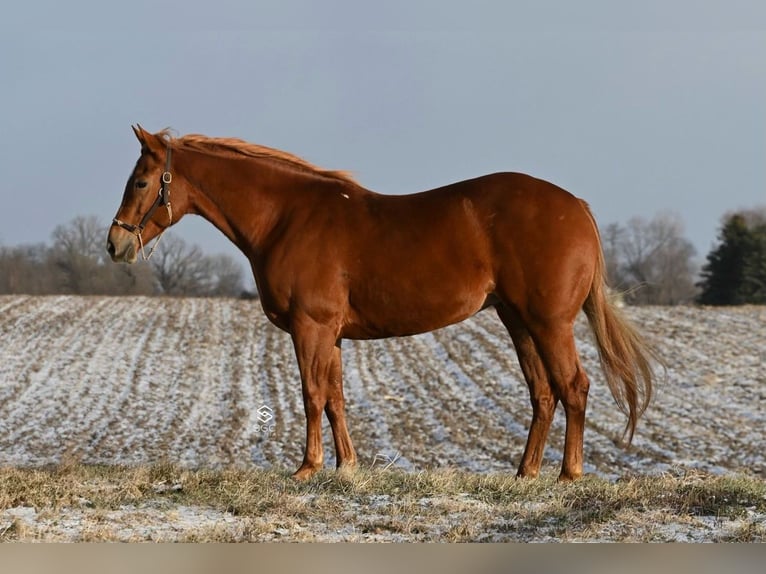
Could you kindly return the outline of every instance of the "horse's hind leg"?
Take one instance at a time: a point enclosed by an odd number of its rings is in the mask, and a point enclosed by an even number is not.
[[[341,352],[340,340],[338,341],[333,350],[331,369],[327,389],[327,401],[325,409],[332,430],[336,452],[336,464],[338,468],[353,468],[356,464],[356,455],[347,427],[345,413],[345,400],[343,390]]]
[[[536,477],[540,469],[548,433],[558,401],[550,385],[545,367],[537,351],[534,341],[518,313],[513,309],[505,305],[496,307],[498,315],[510,334],[527,384],[529,388],[533,414],[527,441],[517,475],[521,477]]]
[[[565,481],[574,480],[583,474],[583,439],[589,382],[580,362],[576,349],[573,331],[573,321],[552,320],[535,323],[529,327],[538,351],[547,371],[553,392],[562,403],[564,407],[566,418],[565,442],[561,473],[558,480]]]

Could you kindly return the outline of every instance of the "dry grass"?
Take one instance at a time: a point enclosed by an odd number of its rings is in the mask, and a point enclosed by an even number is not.
[[[714,541],[766,541],[766,483],[761,479],[742,476],[707,476],[699,473],[628,478],[615,482],[589,477],[572,484],[558,484],[552,475],[534,481],[518,480],[504,474],[473,474],[448,470],[407,473],[395,470],[361,470],[348,476],[325,471],[306,483],[294,482],[287,472],[250,470],[187,470],[169,464],[135,467],[89,466],[72,464],[42,469],[0,469],[0,540],[155,541],[233,542],[238,541],[529,541],[533,540]]]

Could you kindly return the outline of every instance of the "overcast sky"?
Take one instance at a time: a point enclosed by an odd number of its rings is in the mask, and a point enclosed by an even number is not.
[[[766,204],[766,2],[758,1],[516,2],[511,0],[354,2],[346,0],[205,1],[131,2],[19,2],[3,5],[0,32],[0,245],[47,242],[54,227],[79,215],[96,215],[106,223],[113,217],[140,148],[129,126],[137,121],[152,132],[169,126],[178,132],[237,137],[293,152],[322,167],[351,170],[364,186],[383,193],[411,193],[494,171],[519,171],[550,180],[590,202],[601,226],[670,210],[679,213],[702,260],[712,246],[720,219],[727,210]],[[211,225],[197,218],[185,218],[173,231],[210,252],[239,253]]]

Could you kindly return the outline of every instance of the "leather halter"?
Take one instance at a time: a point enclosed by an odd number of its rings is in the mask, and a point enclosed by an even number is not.
[[[130,224],[123,221],[115,217],[112,224],[122,228],[138,237],[143,260],[149,260],[154,252],[163,234],[172,224],[172,212],[170,198],[170,184],[172,180],[172,174],[170,173],[171,157],[171,149],[168,145],[166,156],[165,170],[162,174],[161,179],[161,184],[157,197],[138,225]],[[157,237],[148,255],[145,253],[144,244],[142,237],[142,233],[146,225],[159,206],[165,206],[167,210],[169,222],[167,227],[162,230]]]

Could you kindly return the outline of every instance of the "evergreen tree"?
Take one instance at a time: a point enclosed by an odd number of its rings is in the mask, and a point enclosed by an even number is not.
[[[752,252],[756,242],[753,233],[748,227],[745,217],[739,213],[727,217],[719,234],[719,245],[708,254],[706,263],[702,269],[701,275],[702,279],[697,285],[702,289],[697,301],[702,304],[715,305],[734,305],[748,302],[745,289],[746,271],[749,256]]]
[[[761,224],[752,230],[752,247],[746,258],[744,271],[745,275],[743,287],[743,291],[746,302],[754,304],[766,304],[766,224]]]

